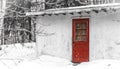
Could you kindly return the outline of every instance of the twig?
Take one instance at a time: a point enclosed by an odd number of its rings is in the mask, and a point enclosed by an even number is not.
[[[10,69],[14,69],[12,68],[2,61],[0,60],[4,65]]]

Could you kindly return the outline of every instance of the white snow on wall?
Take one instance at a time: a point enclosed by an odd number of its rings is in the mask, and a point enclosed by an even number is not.
[[[71,60],[72,56],[72,19],[78,18],[77,17],[79,14],[71,15],[69,14],[65,15],[59,14],[61,15],[56,15],[48,16],[48,15],[41,17],[43,16],[38,17],[37,20],[37,31],[44,33],[46,33],[49,35],[37,35],[37,43],[39,55],[43,54],[47,54],[64,58]],[[119,33],[120,27],[120,10],[119,12],[113,13],[107,12],[109,13],[101,12],[100,12],[97,14],[93,12],[91,12],[90,21],[90,60],[103,59],[120,59],[120,31]],[[83,15],[88,15],[84,13],[83,13]]]

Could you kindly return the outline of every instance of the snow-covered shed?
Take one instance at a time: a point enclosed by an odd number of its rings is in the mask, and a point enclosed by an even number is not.
[[[71,7],[63,8],[51,9],[34,12],[29,12],[25,15],[36,16],[36,28],[37,32],[36,36],[37,50],[40,56],[42,54],[46,54],[50,55],[67,59],[73,62],[83,62],[95,60],[100,59],[120,59],[120,31],[119,33],[120,27],[120,4],[118,3],[109,3],[105,4],[89,5],[83,6]]]

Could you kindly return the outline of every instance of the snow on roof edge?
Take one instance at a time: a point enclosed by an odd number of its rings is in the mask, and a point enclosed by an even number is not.
[[[110,8],[111,8],[111,7],[116,9],[120,9],[120,3],[111,3],[107,4],[104,4],[100,5],[102,4],[96,5],[92,5],[84,6],[70,7],[64,8],[50,9],[42,11],[36,12],[26,12],[27,17],[28,16],[32,15],[36,15],[49,14],[54,14],[67,13],[75,12],[86,11],[86,10],[90,11],[91,7],[93,9],[106,8],[104,7]]]

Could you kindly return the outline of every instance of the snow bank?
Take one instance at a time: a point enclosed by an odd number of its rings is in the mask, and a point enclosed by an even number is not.
[[[81,63],[81,64],[77,66],[77,68],[86,69],[120,69],[120,68],[119,64],[120,66],[120,60],[98,60],[94,61],[85,63]]]
[[[70,64],[71,62],[69,60],[56,57],[47,55],[42,55],[42,57],[41,55],[39,59],[42,61],[47,62],[52,62],[65,64]]]
[[[89,62],[85,62],[81,63],[76,66],[73,66],[73,63],[72,63],[65,59],[58,58],[51,56],[44,55],[35,60],[27,61],[24,62],[19,64],[17,68],[14,69],[24,69],[22,68],[27,69],[120,69],[120,65],[119,67],[120,63],[120,60],[98,60]]]
[[[17,60],[0,60],[0,68],[5,69],[120,69],[120,60],[99,60],[88,62],[84,62],[79,64],[75,66],[74,65],[73,63],[65,59],[55,57],[53,56],[43,55],[39,57],[39,58],[31,60],[25,60],[21,62],[17,62]]]
[[[84,62],[79,64],[75,66],[73,65],[75,64],[66,59],[56,57],[47,55],[42,55],[35,59],[30,59],[30,58],[35,56],[34,44],[32,45],[33,44],[29,44],[23,45],[17,44],[14,46],[15,45],[10,45],[2,46],[2,50],[0,50],[0,69],[120,69],[120,60],[108,60],[110,59],[105,60],[101,59],[103,60],[99,60],[88,62]]]
[[[68,67],[72,66],[72,63],[68,60],[64,59],[51,56],[43,55],[41,56],[37,59],[36,60],[26,61],[22,63],[20,63],[18,67],[14,69],[24,69],[22,68],[27,69],[34,69],[32,68],[37,69],[41,69],[39,68],[46,69],[62,69],[60,68],[64,69],[66,66],[70,66]]]
[[[22,59],[27,58],[27,59],[35,57],[35,43],[26,43],[22,44],[14,44],[8,45],[4,45],[0,46],[2,47],[2,50],[0,50],[0,59],[3,58],[10,58],[15,59],[19,58]]]

